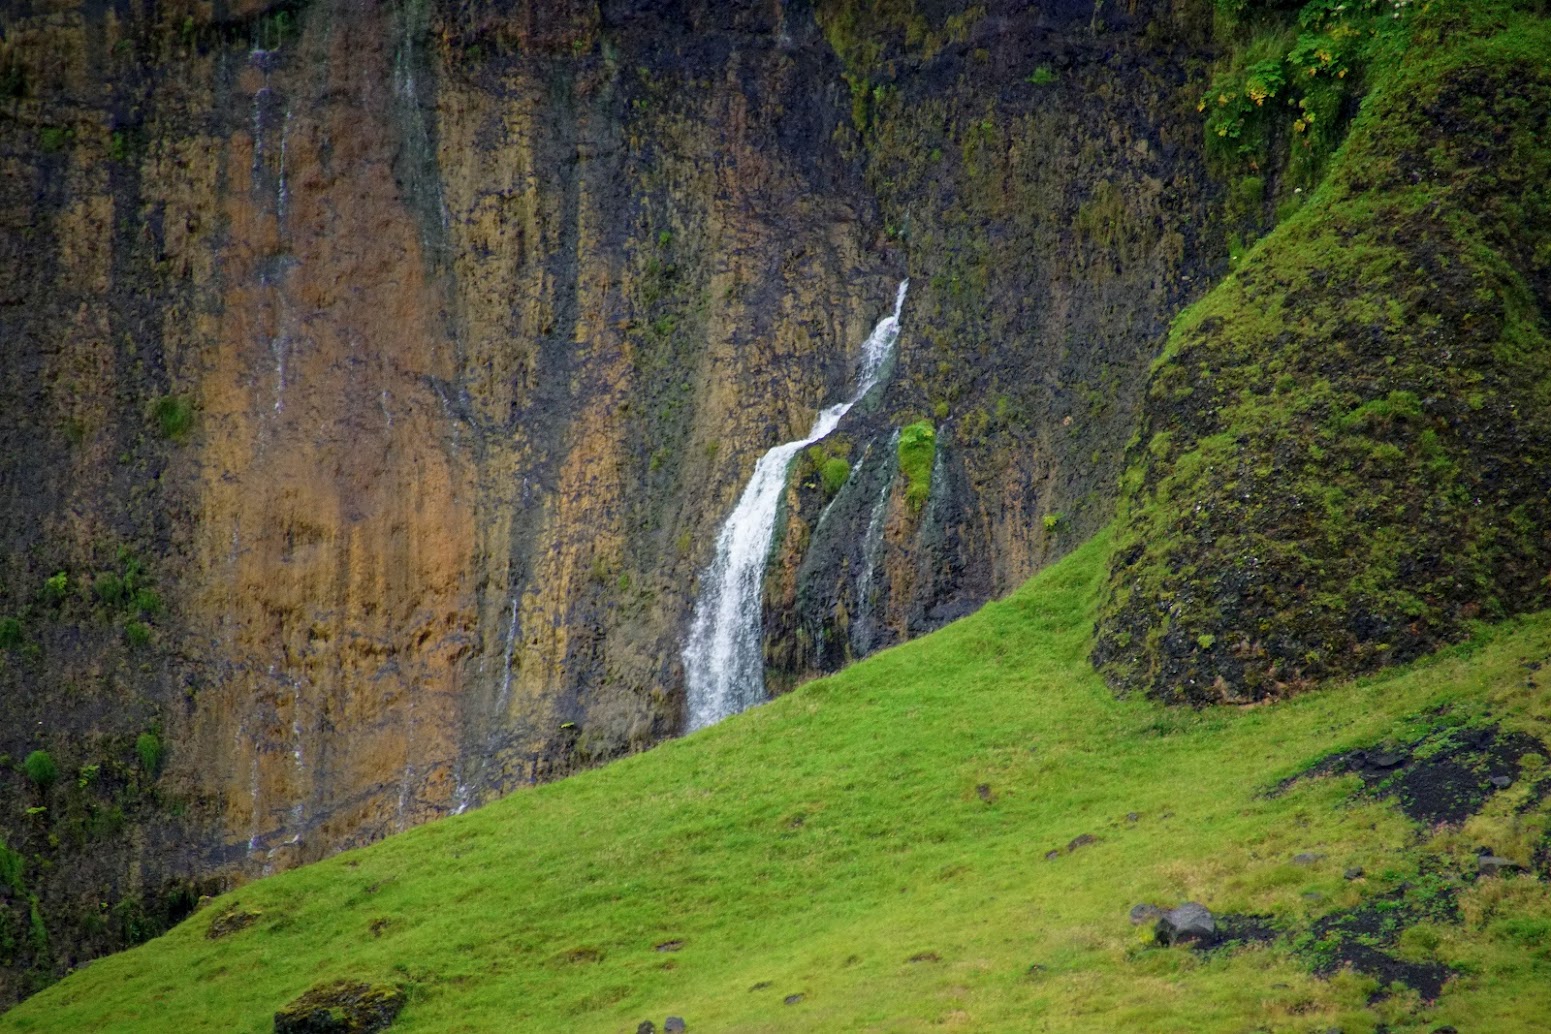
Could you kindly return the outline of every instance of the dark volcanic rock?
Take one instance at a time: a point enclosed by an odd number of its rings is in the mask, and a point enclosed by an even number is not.
[[[1164,911],[1154,905],[1145,903],[1140,903],[1132,907],[1129,913],[1129,920],[1133,926],[1140,926],[1150,922],[1154,922],[1161,918]]]
[[[1188,902],[1162,914],[1155,928],[1156,939],[1162,944],[1169,945],[1182,943],[1204,945],[1215,943],[1217,936],[1217,926],[1212,914],[1203,904]]]

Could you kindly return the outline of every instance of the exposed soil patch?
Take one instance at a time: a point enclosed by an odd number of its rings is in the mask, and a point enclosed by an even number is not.
[[[1471,728],[1444,728],[1406,745],[1380,745],[1327,756],[1300,774],[1280,782],[1268,794],[1276,797],[1304,779],[1346,772],[1356,773],[1363,780],[1368,795],[1395,799],[1408,817],[1427,824],[1457,824],[1479,811],[1489,798],[1518,778],[1520,758],[1529,753],[1544,753],[1547,747],[1532,736],[1490,726]]]
[[[1221,914],[1214,916],[1217,928],[1217,940],[1210,945],[1200,944],[1196,947],[1203,952],[1216,952],[1226,950],[1236,950],[1254,944],[1262,944],[1274,942],[1283,932],[1273,925],[1273,916],[1257,914]]]
[[[1442,963],[1404,960],[1391,951],[1405,930],[1423,921],[1455,923],[1461,921],[1454,888],[1426,879],[1417,885],[1404,885],[1394,893],[1375,898],[1354,909],[1323,917],[1314,924],[1310,940],[1299,952],[1312,961],[1315,974],[1326,978],[1346,967],[1377,979],[1382,986],[1373,998],[1383,997],[1391,985],[1398,983],[1415,990],[1424,1001],[1434,1001],[1453,972]]]

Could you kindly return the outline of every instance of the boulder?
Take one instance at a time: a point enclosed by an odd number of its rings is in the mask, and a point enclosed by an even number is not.
[[[387,985],[374,985],[358,981],[341,980],[315,986],[274,1015],[274,1034],[375,1034],[388,1028],[404,1005],[405,995],[399,988]]]
[[[666,1018],[663,1029],[664,1034],[682,1034],[687,1031],[687,1026],[685,1022],[681,1017],[675,1016],[670,1016]]]
[[[1509,859],[1494,855],[1482,855],[1477,858],[1478,871],[1483,876],[1510,875],[1517,872],[1524,871],[1526,867]]]
[[[1163,910],[1154,905],[1145,903],[1140,903],[1132,907],[1129,913],[1130,922],[1134,926],[1139,926],[1152,922],[1156,922],[1163,914]]]
[[[1212,913],[1203,905],[1193,902],[1187,902],[1162,914],[1156,923],[1155,934],[1159,944],[1169,945],[1184,943],[1206,946],[1214,943],[1217,937],[1216,923]]]

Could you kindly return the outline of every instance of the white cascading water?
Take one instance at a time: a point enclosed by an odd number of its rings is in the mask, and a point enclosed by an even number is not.
[[[881,478],[880,492],[872,508],[862,550],[863,565],[856,583],[855,613],[851,620],[852,651],[855,657],[867,656],[874,649],[875,627],[873,596],[875,588],[877,565],[883,546],[884,521],[893,480],[891,476]],[[899,433],[897,429],[889,441],[885,462],[891,462],[897,448]]]
[[[771,547],[777,513],[791,461],[800,450],[830,434],[843,416],[877,384],[899,335],[899,320],[908,287],[906,280],[899,285],[893,313],[879,321],[863,345],[857,388],[848,400],[822,410],[805,438],[775,447],[760,458],[741,497],[719,533],[714,560],[701,579],[702,590],[694,608],[689,636],[684,651],[689,732],[712,724],[765,700],[761,618],[763,577]]]

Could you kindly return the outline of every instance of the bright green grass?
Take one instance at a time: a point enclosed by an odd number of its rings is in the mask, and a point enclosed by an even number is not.
[[[1532,879],[1484,882],[1463,893],[1466,924],[1443,928],[1438,957],[1470,972],[1430,1011],[1405,996],[1368,1008],[1369,981],[1350,976],[1320,982],[1282,946],[1211,958],[1145,946],[1125,918],[1134,902],[1198,899],[1221,911],[1271,912],[1291,923],[1376,893],[1413,873],[1423,852],[1460,862],[1484,836],[1502,852],[1526,854],[1544,818],[1511,814],[1529,779],[1504,792],[1463,832],[1431,835],[1385,804],[1352,800],[1353,780],[1314,780],[1275,800],[1257,792],[1336,747],[1366,743],[1416,724],[1416,715],[1443,704],[1547,735],[1545,694],[1526,690],[1521,660],[1551,654],[1551,618],[1527,619],[1403,674],[1323,691],[1269,708],[1195,712],[1111,697],[1085,663],[1106,544],[1103,537],[981,613],[710,729],[638,756],[242,889],[146,946],[100,961],[0,1017],[0,1031],[269,1031],[274,1011],[319,980],[346,976],[408,983],[412,996],[394,1031],[633,1032],[638,1021],[682,1014],[693,1031],[1061,1031],[1216,1032],[1426,1030],[1443,1023],[1500,1033],[1551,1030],[1551,952],[1532,943],[1551,912],[1546,886]],[[263,913],[256,925],[215,942],[204,937],[211,915],[232,900]],[[1050,861],[1044,854],[1088,832],[1101,841]],[[1302,850],[1327,856],[1311,869],[1288,864]],[[1375,875],[1366,885],[1341,878],[1351,864]],[[685,942],[676,954],[653,950],[668,939]]]

